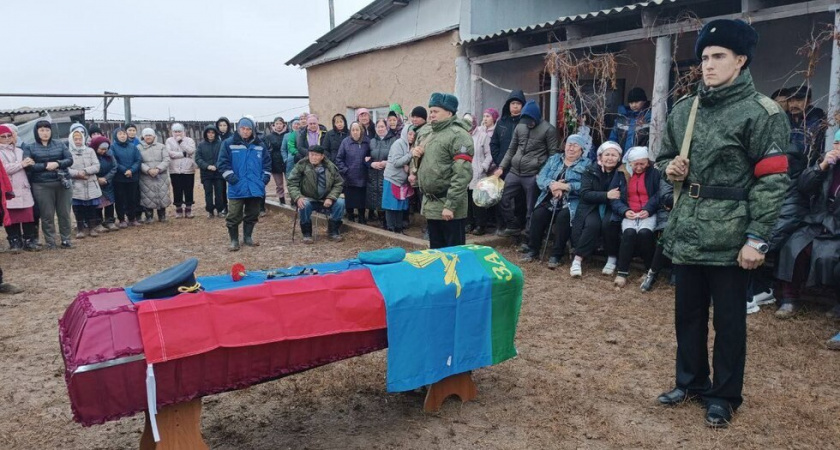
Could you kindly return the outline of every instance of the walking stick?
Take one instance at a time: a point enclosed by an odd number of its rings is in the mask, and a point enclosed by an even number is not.
[[[553,198],[550,202],[551,206],[551,216],[547,234],[540,257],[540,262],[544,261],[544,256],[547,249],[548,242],[550,237],[552,233],[554,219],[556,213],[555,208],[557,204],[557,198]]]
[[[292,244],[293,243],[295,243],[295,234],[297,226],[298,216],[299,211],[296,205],[295,206],[295,213],[293,221]]]

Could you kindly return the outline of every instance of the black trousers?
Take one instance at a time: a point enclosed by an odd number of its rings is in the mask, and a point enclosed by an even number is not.
[[[121,221],[125,221],[127,216],[127,221],[133,221],[137,219],[142,211],[140,205],[140,195],[139,182],[130,182],[126,183],[118,182],[114,184],[115,201],[117,218]]]
[[[657,242],[654,255],[650,267],[650,269],[655,272],[658,273],[667,265],[671,263],[670,259],[664,255],[664,248],[661,243]]]
[[[450,221],[438,220],[427,220],[427,224],[430,244],[430,249],[435,249],[461,245],[465,245],[465,219],[455,219]]]
[[[617,272],[619,276],[627,276],[629,272],[629,268],[633,257],[638,254],[642,258],[646,271],[650,268],[654,256],[656,244],[654,232],[648,229],[642,229],[637,232],[635,229],[627,229],[622,234],[618,257]]]
[[[743,400],[742,395],[746,349],[746,312],[745,303],[749,292],[750,272],[735,266],[705,266],[675,265],[676,291],[675,323],[677,342],[676,371],[676,386],[691,393],[701,395],[706,402],[728,405],[737,410]],[[710,372],[708,354],[708,327],[710,302],[713,297],[714,303],[713,323],[715,332],[713,360],[714,379],[709,380]]]
[[[77,227],[82,228],[89,227],[91,228],[97,225],[99,217],[96,206],[89,206],[73,205],[72,208],[76,219]]]
[[[9,239],[35,239],[37,230],[36,222],[28,222],[26,223],[19,223],[4,227],[6,231],[7,235]]]
[[[399,210],[385,210],[385,215],[387,227],[388,230],[397,232],[401,231],[404,227],[404,222],[403,220],[405,211]]]
[[[105,224],[111,223],[111,224],[115,223],[115,205],[111,204],[103,208],[98,208],[97,213],[100,223],[107,223]]]
[[[183,205],[190,207],[194,204],[194,192],[195,174],[171,174],[170,176],[173,192],[173,202],[176,207],[179,208]]]
[[[209,213],[215,211],[219,213],[227,209],[226,187],[226,183],[224,179],[218,178],[220,179],[214,179],[204,180],[202,183],[204,189],[205,201],[205,210]]]
[[[532,211],[529,234],[529,246],[532,252],[539,252],[544,234],[548,232],[550,236],[553,231],[548,228],[554,214],[553,225],[555,231],[554,240],[551,256],[558,258],[564,256],[566,249],[566,245],[571,237],[571,225],[570,212],[569,208],[563,208],[559,211],[551,212],[550,202],[543,202]]]
[[[573,227],[572,234],[572,239],[575,244],[575,255],[584,258],[589,258],[597,249],[599,241],[603,238],[605,251],[607,246],[607,236],[611,222],[609,217],[601,218],[599,212],[597,210],[590,212],[581,222],[576,218],[577,227]],[[616,242],[614,254],[607,251],[608,256],[616,256],[618,244]]]
[[[476,205],[473,199],[473,190],[468,190],[468,212],[467,223],[473,227],[486,227],[490,213],[489,209],[480,207]]]

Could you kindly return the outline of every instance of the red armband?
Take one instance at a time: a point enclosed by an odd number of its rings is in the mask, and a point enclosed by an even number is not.
[[[757,179],[767,175],[787,173],[788,169],[788,162],[787,157],[783,154],[776,154],[769,156],[762,159],[757,163],[754,169],[754,174]]]
[[[460,153],[456,155],[455,154],[454,159],[455,161],[459,160],[463,160],[468,162],[472,162],[473,158],[467,154],[463,153]]]

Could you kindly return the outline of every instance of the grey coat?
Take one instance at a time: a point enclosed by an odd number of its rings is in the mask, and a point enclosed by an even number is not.
[[[382,139],[375,137],[370,140],[370,160],[366,162],[368,168],[367,175],[366,206],[368,209],[381,210],[384,176],[384,170],[379,170],[371,168],[371,163],[376,162],[387,161],[390,149],[396,138],[390,132]]]
[[[412,156],[408,142],[405,138],[400,138],[393,143],[390,149],[388,156],[387,165],[384,172],[384,178],[396,186],[402,186],[407,182],[408,174],[404,169],[411,161]]]
[[[530,130],[524,122],[516,126],[510,145],[500,165],[502,169],[508,170],[518,176],[530,176],[537,175],[549,157],[558,151],[557,129],[544,120]]]
[[[159,209],[167,207],[171,204],[170,192],[170,178],[169,174],[170,158],[169,153],[165,146],[155,141],[154,143],[150,145],[143,142],[137,146],[141,154],[142,158],[140,182],[141,200],[141,205],[147,209]],[[152,177],[148,172],[152,169],[159,169],[160,173],[156,177]]]
[[[98,183],[98,174],[100,167],[99,160],[94,150],[88,147],[84,147],[79,151],[75,150],[71,150],[71,154],[73,158],[73,164],[67,169],[73,181],[73,199],[86,201],[101,198],[102,192]],[[87,178],[81,179],[75,177],[83,174]]]

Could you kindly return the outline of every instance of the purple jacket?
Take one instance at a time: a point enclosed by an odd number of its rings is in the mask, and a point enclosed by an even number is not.
[[[356,142],[349,136],[341,142],[336,159],[336,163],[340,173],[344,179],[344,185],[354,187],[365,187],[367,180],[367,167],[365,163],[365,157],[370,155],[370,149],[369,142],[366,137],[359,143]]]

